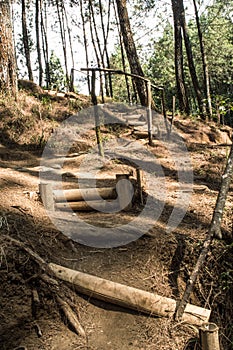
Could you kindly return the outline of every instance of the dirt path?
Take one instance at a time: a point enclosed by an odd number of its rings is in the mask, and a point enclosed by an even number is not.
[[[90,247],[69,240],[52,224],[37,195],[39,180],[40,158],[31,153],[1,146],[0,150],[1,160],[0,180],[1,192],[0,204],[1,212],[1,230],[26,243],[47,261],[51,261],[65,266],[172,298],[179,299],[198,253],[210,222],[219,186],[219,180],[226,160],[226,148],[212,143],[197,145],[195,130],[192,138],[188,133],[189,152],[192,161],[194,173],[194,191],[184,219],[173,232],[166,232],[166,226],[177,198],[177,172],[174,164],[168,156],[168,151],[161,142],[155,142],[155,147],[148,149],[153,153],[164,172],[168,193],[164,207],[159,218],[149,231],[150,235],[144,235],[140,238],[125,245],[106,249],[99,247]],[[66,350],[85,349],[102,350],[140,350],[182,350],[189,339],[197,335],[195,328],[180,324],[176,324],[171,320],[150,317],[79,295],[75,301],[78,309],[80,320],[87,334],[87,340],[83,339],[75,334],[64,325],[53,297],[47,293],[46,285],[31,277],[39,269],[22,251],[4,243],[0,249],[0,301],[1,307],[0,346],[4,350],[17,348],[31,350],[53,349]],[[216,280],[204,286],[201,276],[196,292],[192,296],[191,302],[200,306],[213,308],[213,321],[220,322],[218,303],[224,296],[223,289],[218,297],[214,295]],[[132,221],[142,210],[136,203],[132,211],[114,215],[91,212],[82,214],[81,219],[91,224],[101,224],[107,218],[111,225]],[[223,228],[227,233],[232,232],[233,193],[231,188],[224,217]],[[120,164],[109,162],[102,171],[102,177],[113,176],[117,173],[126,171],[130,167]],[[63,169],[64,174],[74,174],[84,156],[83,155],[67,159]],[[35,320],[31,308],[31,295],[34,288],[38,290],[41,306]],[[226,248],[223,243],[216,243],[215,259],[222,257]],[[67,175],[65,185],[69,186],[75,183],[75,178]],[[36,324],[40,326],[42,337],[38,336]],[[213,271],[218,268],[210,261]],[[140,139],[141,144],[145,147],[145,140]],[[183,128],[191,128],[184,122]],[[135,140],[128,136],[129,143]],[[206,271],[211,271],[207,262]],[[222,325],[221,331],[225,332]]]

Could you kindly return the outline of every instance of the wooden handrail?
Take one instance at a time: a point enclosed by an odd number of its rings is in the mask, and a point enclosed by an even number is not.
[[[114,74],[118,74],[132,77],[143,80],[143,81],[147,82],[151,82],[150,79],[145,77],[134,74],[128,73],[121,70],[118,70],[106,68],[92,67],[88,67],[90,68],[82,68],[79,70],[84,71],[99,71],[108,72]],[[155,89],[162,91],[164,91],[164,88],[151,83],[151,87],[152,87]]]

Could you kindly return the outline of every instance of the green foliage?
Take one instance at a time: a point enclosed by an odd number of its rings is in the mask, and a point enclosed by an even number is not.
[[[50,88],[60,90],[64,88],[65,86],[65,76],[61,63],[60,59],[55,55],[54,51],[52,51],[51,54],[49,62],[49,66],[50,82]]]
[[[146,75],[152,79],[156,85],[160,85],[164,87],[166,91],[167,105],[170,109],[172,106],[172,96],[175,92],[175,87],[176,83],[175,78],[174,55],[173,30],[171,25],[168,22],[163,32],[163,36],[151,44],[153,47],[153,54],[149,59],[147,64],[145,64],[144,70]]]
[[[218,107],[220,107],[220,114],[226,116],[228,124],[232,123],[233,116],[232,107],[233,100],[232,95],[233,57],[233,23],[230,14],[231,6],[228,1],[215,0],[212,6],[208,6],[208,10],[203,13],[200,19],[209,71],[212,98],[214,102],[213,108],[216,118],[218,111]],[[171,108],[172,95],[175,91],[174,45],[173,29],[169,22],[165,28],[162,37],[156,40],[151,43],[154,51],[146,64],[145,69],[146,74],[153,79],[156,83],[164,86],[167,94],[167,106]],[[188,24],[190,37],[191,38],[193,54],[195,61],[198,78],[204,90],[202,60],[197,29],[195,20],[191,20]],[[184,69],[193,115],[197,109],[191,81],[187,64],[186,54],[184,49]]]
[[[124,102],[128,102],[128,97],[126,83],[124,75],[113,74],[112,77],[113,92],[113,96],[115,100]],[[121,56],[121,51],[120,46],[116,46],[115,51],[111,56],[110,61],[111,67],[112,69],[116,69],[123,70],[123,68]],[[129,81],[131,88],[131,93],[132,91],[132,86],[130,78]],[[127,63],[127,68],[129,72],[129,66]]]

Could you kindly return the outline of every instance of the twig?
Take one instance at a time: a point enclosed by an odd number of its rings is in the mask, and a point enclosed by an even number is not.
[[[77,334],[83,337],[87,337],[86,336],[85,332],[78,319],[76,315],[71,308],[68,303],[63,300],[60,296],[56,295],[56,299],[59,305],[67,319],[69,323],[72,327],[76,334]]]
[[[33,289],[32,292],[32,314],[35,319],[37,318],[37,314],[40,307],[40,302],[39,295],[36,289]]]
[[[42,337],[43,334],[39,325],[37,322],[34,322],[35,331],[36,331],[38,337]]]

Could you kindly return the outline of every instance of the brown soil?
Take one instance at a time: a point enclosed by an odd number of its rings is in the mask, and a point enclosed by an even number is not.
[[[24,243],[37,253],[47,262],[52,262],[114,281],[179,300],[182,296],[188,278],[197,258],[210,223],[229,147],[224,145],[229,139],[230,129],[221,131],[222,135],[211,125],[204,125],[177,117],[176,126],[186,141],[193,164],[195,186],[204,185],[203,189],[194,191],[187,213],[178,227],[171,233],[166,233],[165,226],[172,210],[176,194],[176,170],[167,157],[167,151],[161,142],[155,140],[155,147],[149,148],[156,156],[163,168],[170,189],[166,204],[161,216],[148,235],[126,245],[109,249],[89,247],[70,240],[57,230],[48,217],[44,208],[37,195],[39,181],[40,151],[34,147],[29,129],[23,131],[21,139],[17,141],[15,134],[10,134],[9,113],[0,105],[8,121],[3,123],[5,127],[0,149],[1,169],[0,225],[1,233],[9,235]],[[0,348],[6,350],[18,349],[37,350],[76,350],[80,349],[105,350],[166,350],[197,349],[198,328],[168,319],[153,317],[90,298],[73,292],[63,283],[61,287],[66,298],[72,302],[86,333],[86,340],[74,333],[61,313],[54,297],[47,285],[40,277],[40,270],[37,264],[20,248],[1,240],[0,253]],[[233,256],[231,235],[233,231],[232,215],[233,211],[233,195],[232,187],[229,193],[223,220],[223,232],[227,240],[214,242],[191,299],[193,304],[212,309],[211,321],[217,323],[220,328],[220,338],[222,349],[233,349],[232,310],[232,268]],[[74,173],[84,155],[93,144],[92,131],[72,152],[78,153],[67,159],[63,171],[67,174]],[[49,117],[44,115],[37,131],[51,132],[52,125],[63,119],[64,115],[55,101],[51,108],[58,111],[55,121],[49,121]],[[123,212],[109,219],[112,225],[117,223],[131,220],[140,210],[140,205],[136,202],[131,212]],[[131,167],[117,163],[110,162],[103,171],[102,176],[113,176],[117,173],[128,171]],[[90,212],[82,214],[83,219],[91,223],[102,222],[104,214]],[[32,305],[32,292],[35,288],[39,292],[40,306],[35,314]],[[130,128],[121,132],[132,141],[134,136]],[[68,176],[66,180],[67,187],[71,187],[74,180]],[[32,99],[32,105],[36,103],[35,97],[23,95],[26,100]],[[63,102],[62,107],[64,111],[67,102]],[[14,128],[17,117],[13,115]],[[39,326],[42,336],[37,332]],[[147,141],[139,140],[145,145]],[[39,111],[35,109],[39,119]]]

